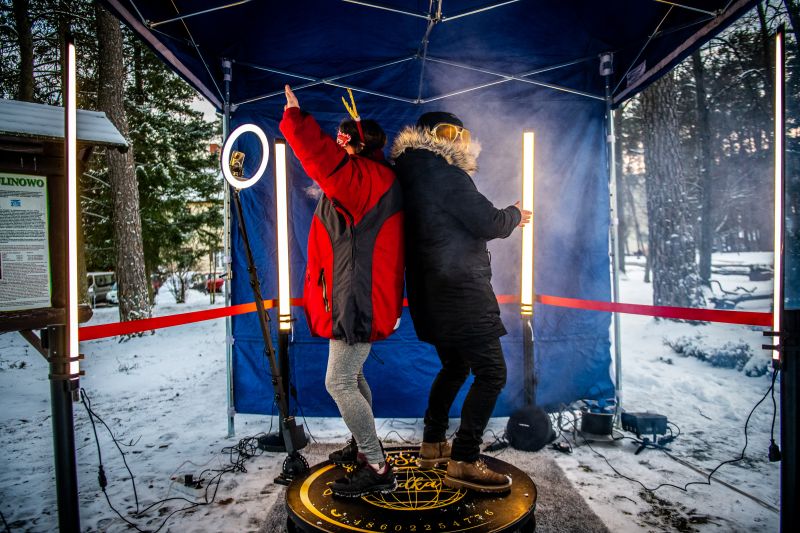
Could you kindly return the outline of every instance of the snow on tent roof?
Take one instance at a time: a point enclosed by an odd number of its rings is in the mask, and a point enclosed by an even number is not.
[[[0,135],[13,135],[41,139],[64,139],[64,109],[60,107],[19,101],[0,99]],[[127,147],[128,143],[103,112],[77,110],[77,135],[79,141],[93,144],[120,147]]]

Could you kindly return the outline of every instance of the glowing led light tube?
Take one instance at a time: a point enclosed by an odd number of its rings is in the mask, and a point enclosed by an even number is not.
[[[776,33],[775,48],[775,71],[774,89],[775,93],[774,114],[774,243],[773,316],[773,331],[781,332],[781,315],[783,300],[783,239],[784,217],[784,163],[783,159],[784,151],[784,118],[783,107],[784,71],[783,64],[784,52],[783,48],[784,42],[784,32],[780,31]],[[773,362],[778,362],[780,358],[780,353],[777,349],[772,351]],[[775,337],[775,345],[779,345],[779,337]]]
[[[76,96],[77,92],[76,81],[76,54],[74,42],[69,38],[66,43],[66,67],[67,73],[65,103],[65,147],[67,191],[67,281],[68,285],[67,310],[67,323],[68,332],[67,355],[71,360],[69,364],[69,375],[78,378],[80,371],[79,360],[78,309],[78,253],[77,208],[78,204],[77,185],[77,159]]]
[[[279,300],[278,304],[279,326],[280,331],[291,331],[290,277],[289,262],[288,215],[286,156],[286,141],[276,140],[275,145],[275,153],[277,220],[278,264],[278,270]]]
[[[533,233],[534,229],[532,221],[522,228],[522,256],[521,279],[520,311],[522,315],[530,316],[533,312]],[[523,132],[523,172],[522,209],[533,212],[534,198],[534,132]]]

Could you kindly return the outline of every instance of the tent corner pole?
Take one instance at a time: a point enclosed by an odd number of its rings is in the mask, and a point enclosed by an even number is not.
[[[231,262],[231,247],[230,186],[223,179],[224,193],[223,208],[224,212],[223,219],[224,262],[225,268],[224,293],[225,306],[229,307],[231,303],[230,281],[232,275]],[[227,405],[228,430],[227,434],[228,438],[235,437],[235,429],[234,420],[235,412],[233,392],[233,373],[232,350],[233,343],[232,328],[232,319],[229,314],[225,319],[226,337],[225,341],[226,361]],[[230,96],[230,85],[232,77],[232,68],[230,59],[222,59],[222,65],[225,90],[223,107],[222,128],[223,144],[227,139],[230,133],[230,115],[231,111]]]
[[[798,434],[798,384],[800,377],[798,358],[800,351],[800,312],[793,300],[796,287],[791,274],[787,274],[787,244],[790,258],[795,255],[797,237],[793,231],[787,229],[786,201],[787,197],[786,158],[787,153],[786,136],[786,76],[785,28],[782,24],[775,33],[774,66],[774,137],[773,141],[774,161],[774,208],[775,212],[774,233],[773,327],[771,333],[777,334],[772,360],[772,368],[780,372],[780,462],[780,532],[787,532],[795,529],[799,520],[796,506],[798,462],[797,450]],[[787,284],[791,287],[789,297],[792,303],[787,306]],[[794,192],[795,186],[789,192],[790,199]]]
[[[619,261],[617,243],[619,239],[618,213],[616,208],[617,184],[616,157],[615,144],[616,140],[615,136],[612,105],[613,95],[611,88],[611,75],[613,71],[613,57],[610,53],[601,55],[600,73],[605,77],[606,137],[609,184],[609,251],[611,262],[612,302],[619,303]],[[615,424],[619,425],[623,396],[621,364],[621,331],[619,313],[612,313],[615,379]]]

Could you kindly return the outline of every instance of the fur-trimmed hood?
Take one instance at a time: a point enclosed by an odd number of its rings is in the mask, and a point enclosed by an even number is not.
[[[394,161],[407,149],[421,149],[430,151],[444,158],[446,162],[461,169],[471,176],[477,171],[477,153],[479,147],[474,140],[468,147],[462,144],[434,138],[427,130],[412,126],[408,126],[398,133],[392,146],[389,158]]]

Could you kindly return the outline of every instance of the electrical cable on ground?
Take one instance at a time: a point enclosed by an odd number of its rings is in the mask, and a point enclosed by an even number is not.
[[[383,436],[382,441],[388,441],[390,435],[394,434],[397,435],[398,439],[404,443],[408,444],[412,444],[414,442],[412,441],[407,439],[401,435],[400,434],[397,430],[391,430]]]
[[[774,369],[770,387],[762,397],[755,405],[750,412],[746,420],[744,427],[745,444],[739,457],[734,459],[723,461],[707,474],[707,479],[704,481],[696,481],[688,482],[682,487],[669,483],[662,483],[651,489],[638,480],[624,475],[617,470],[609,461],[605,456],[593,448],[588,440],[581,434],[585,444],[597,455],[602,458],[615,474],[622,478],[640,485],[643,489],[649,492],[654,492],[663,487],[672,487],[687,493],[687,488],[691,485],[697,484],[702,485],[710,485],[712,476],[724,465],[738,462],[744,459],[748,443],[747,429],[751,418],[756,409],[767,397],[772,392],[774,395],[774,384],[779,370]],[[577,431],[576,422],[578,418],[573,415],[572,425],[574,430]],[[663,447],[655,446],[658,449],[662,449],[667,456],[674,459],[671,455],[666,452]],[[559,427],[559,431],[563,428]],[[763,502],[758,501],[763,505]]]
[[[487,429],[483,434],[490,433],[495,439],[482,450],[485,452],[497,452],[502,453],[510,444],[507,439],[505,430],[499,437],[492,429]]]
[[[419,423],[419,418],[415,418],[414,421],[410,422],[394,418],[393,418],[389,420],[389,425],[393,427],[395,423],[408,426],[415,426]]]
[[[5,517],[2,512],[1,510],[0,512],[0,519],[2,519],[2,521],[5,527],[7,533],[11,533],[11,530],[9,525]]]
[[[310,428],[305,416],[302,404],[298,399],[296,393],[296,389],[292,388],[294,391],[293,395],[296,403],[300,410],[303,420],[305,428],[312,442],[316,444],[318,442],[314,435],[311,433]]]
[[[562,428],[562,416],[566,407],[562,403],[562,408],[557,415],[549,415],[550,417],[551,426],[554,425],[558,430],[558,435],[551,444],[551,447],[559,451],[565,452],[570,454],[573,453],[573,448],[569,440],[564,434]],[[563,439],[566,444],[567,449],[562,449],[555,441],[559,438]]]
[[[258,445],[261,434],[241,439],[236,445],[223,448],[221,452],[229,455],[230,466],[219,469],[206,469],[201,472],[196,482],[198,487],[204,484],[205,488],[203,501],[193,501],[183,497],[170,497],[157,501],[142,509],[139,504],[134,477],[125,459],[125,454],[122,450],[117,439],[107,424],[91,407],[91,399],[82,387],[80,393],[82,403],[87,411],[94,435],[97,448],[99,463],[98,480],[102,491],[109,506],[120,519],[137,531],[143,533],[156,533],[163,529],[171,517],[177,513],[214,503],[223,475],[227,473],[246,472],[245,463],[248,459],[258,456],[263,452]],[[140,529],[137,524],[126,518],[114,507],[106,490],[108,482],[103,466],[101,449],[96,429],[95,419],[101,423],[108,431],[112,440],[120,453],[131,480],[133,487],[136,504],[136,510],[133,514],[136,519],[141,518],[151,510],[157,508],[170,501],[185,501],[187,505],[168,514],[155,530]],[[208,480],[204,479],[206,474],[213,474]],[[213,491],[209,496],[209,490],[213,485]]]

